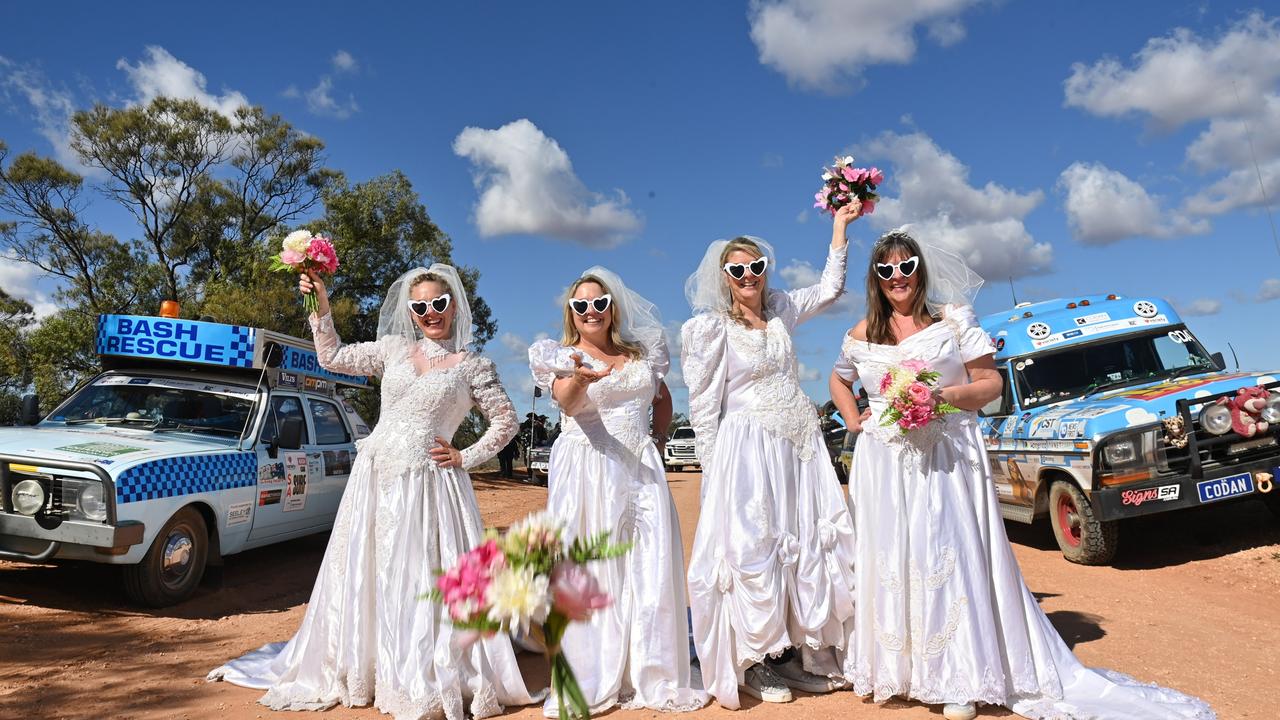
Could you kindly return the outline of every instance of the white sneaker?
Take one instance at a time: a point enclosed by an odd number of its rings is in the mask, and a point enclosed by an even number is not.
[[[791,691],[779,676],[766,666],[762,664],[756,664],[746,670],[744,674],[744,682],[739,687],[740,691],[763,702],[776,703],[784,703],[791,702],[793,698]]]
[[[790,688],[816,694],[829,693],[844,686],[843,680],[836,680],[807,672],[799,659],[794,656],[785,662],[781,663],[768,663],[767,666]]]
[[[946,704],[943,709],[943,715],[946,720],[972,720],[977,717],[976,706],[972,703],[964,704]]]

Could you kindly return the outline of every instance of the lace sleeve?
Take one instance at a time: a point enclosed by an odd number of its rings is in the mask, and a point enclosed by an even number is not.
[[[531,345],[528,351],[529,365],[535,384],[550,395],[555,378],[572,377],[574,365],[572,358],[574,352],[572,348],[567,348],[550,339],[541,339]]]
[[[847,245],[840,248],[830,248],[822,274],[817,284],[807,287],[788,291],[787,295],[796,313],[792,326],[802,323],[823,311],[843,294],[846,281]]]
[[[378,376],[382,374],[385,366],[385,349],[380,342],[365,342],[343,345],[333,323],[331,313],[318,318],[313,312],[309,319],[313,334],[318,361],[321,367],[331,371],[353,375]]]
[[[469,380],[472,399],[488,422],[488,429],[476,442],[461,451],[464,469],[470,469],[495,456],[517,434],[518,424],[515,409],[499,378],[495,364],[490,359],[478,357],[469,361],[465,371]]]
[[[980,325],[972,307],[967,305],[947,305],[944,309],[944,321],[950,324],[963,360],[966,364],[986,355],[992,355],[996,352],[990,338]]]
[[[716,442],[725,378],[724,358],[726,337],[722,319],[709,313],[693,317],[682,326],[681,366],[685,383],[689,392],[690,419],[695,435],[695,443],[700,463],[704,468],[709,467]]]

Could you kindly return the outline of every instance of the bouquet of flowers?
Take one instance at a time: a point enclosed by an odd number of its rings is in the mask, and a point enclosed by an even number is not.
[[[307,229],[293,231],[283,240],[281,253],[272,257],[271,270],[278,272],[332,274],[338,269],[339,262],[331,240],[323,236],[313,236]],[[304,307],[308,313],[316,311],[318,302],[314,293],[304,295]]]
[[[875,191],[877,186],[883,182],[884,177],[882,171],[875,167],[868,168],[853,168],[854,159],[852,156],[836,157],[834,166],[824,169],[822,176],[824,184],[821,190],[816,194],[814,207],[834,216],[838,209],[848,204],[855,198],[862,202],[861,215],[871,215],[880,196]]]
[[[527,632],[542,642],[551,667],[552,690],[558,698],[560,719],[590,718],[590,709],[567,660],[559,647],[568,624],[587,620],[595,611],[608,606],[613,600],[601,590],[595,578],[584,566],[586,562],[622,556],[630,549],[630,545],[609,543],[608,531],[584,540],[580,538],[568,545],[562,540],[563,527],[543,511],[512,525],[504,535],[490,529],[483,544],[460,557],[455,567],[439,574],[431,599],[444,605],[454,627],[467,631],[462,640],[468,642],[500,632]]]
[[[903,435],[925,426],[941,416],[959,412],[958,408],[937,398],[934,393],[940,373],[931,369],[927,363],[917,360],[908,360],[886,372],[880,383],[880,393],[889,403],[889,408],[881,417],[881,426],[897,425]]]

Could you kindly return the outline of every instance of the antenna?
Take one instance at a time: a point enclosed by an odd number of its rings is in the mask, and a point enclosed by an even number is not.
[[[1012,276],[1009,276],[1009,284],[1011,292],[1013,299],[1013,303],[1015,307],[1018,305],[1018,302]]]
[[[1269,201],[1254,148],[1251,126],[1247,118],[1242,115],[1246,131],[1246,136],[1259,185],[1264,207],[1266,211],[1275,244],[1278,252],[1280,252],[1280,236],[1277,232]],[[1236,81],[1232,80],[1233,88],[1238,105],[1241,101]]]
[[[1233,346],[1229,341],[1228,346],[1232,353],[1234,365],[1236,370],[1238,371],[1240,367],[1239,361]]]

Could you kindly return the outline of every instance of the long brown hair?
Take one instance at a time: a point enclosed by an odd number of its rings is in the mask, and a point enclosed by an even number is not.
[[[875,244],[870,255],[866,281],[866,300],[867,340],[872,343],[890,345],[898,344],[891,323],[893,311],[888,299],[882,292],[876,272],[876,264],[886,262],[888,258],[898,255],[904,258],[915,256],[920,258],[915,274],[917,279],[915,292],[911,302],[910,313],[919,326],[932,325],[933,319],[926,306],[925,300],[928,283],[928,269],[917,241],[905,232],[895,231],[883,235]]]
[[[577,279],[568,289],[564,308],[562,346],[573,347],[582,339],[573,319],[573,314],[568,301],[572,299],[578,288],[585,283],[595,283],[607,294],[612,292],[603,280],[593,275],[586,275]],[[615,348],[625,354],[631,359],[641,359],[644,354],[642,346],[637,343],[627,341],[623,339],[619,330],[619,312],[615,297],[608,310],[610,317],[609,339]]]
[[[720,258],[721,267],[728,262],[729,255],[736,251],[743,251],[757,259],[764,257],[764,253],[756,242],[747,237],[739,236],[729,241],[722,251]],[[728,312],[730,319],[750,328],[750,324],[745,318],[742,312],[733,301],[732,292],[730,289],[730,303]],[[768,288],[768,272],[760,278],[760,296],[762,300],[761,311],[762,317],[767,309]]]

